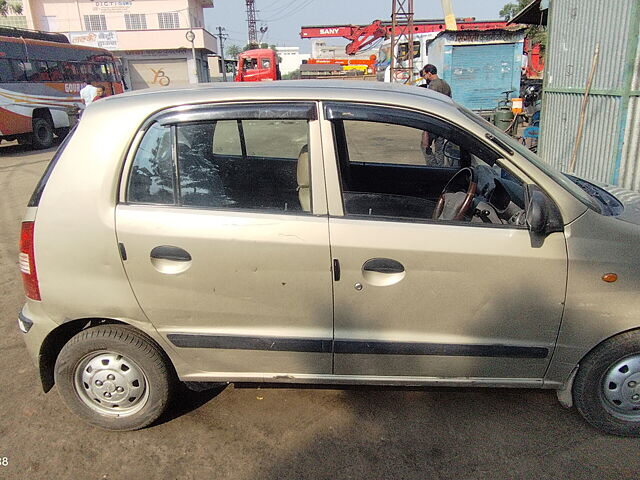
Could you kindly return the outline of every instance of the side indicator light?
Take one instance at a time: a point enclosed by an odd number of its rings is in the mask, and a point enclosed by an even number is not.
[[[605,282],[610,283],[616,282],[618,278],[617,274],[613,273],[607,273],[602,276],[602,280]]]

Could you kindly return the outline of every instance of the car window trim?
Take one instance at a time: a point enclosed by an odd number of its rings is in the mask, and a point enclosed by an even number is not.
[[[472,151],[471,144],[480,151],[473,154],[491,157],[495,160],[501,157],[498,153],[476,137],[463,130],[460,126],[424,112],[420,112],[388,105],[372,104],[363,104],[346,102],[327,102],[323,103],[325,118],[335,125],[339,121],[366,121],[378,123],[387,123],[414,128],[421,130],[428,130],[432,133],[445,138],[450,137],[449,133],[453,128],[456,133],[456,142],[460,147]]]
[[[528,226],[524,225],[504,224],[498,224],[479,222],[467,222],[451,220],[434,220],[430,218],[397,217],[383,216],[372,216],[361,214],[344,214],[343,216],[332,214],[328,218],[355,221],[375,221],[399,223],[447,226],[474,227],[522,230],[529,230]]]
[[[176,107],[159,113],[150,120],[157,121],[161,126],[197,122],[206,122],[222,120],[317,120],[317,107],[315,102],[300,101],[270,103],[268,102],[254,103],[220,104],[206,105],[195,105],[187,107]]]

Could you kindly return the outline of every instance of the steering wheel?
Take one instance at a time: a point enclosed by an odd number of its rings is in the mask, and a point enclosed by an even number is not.
[[[452,178],[446,184],[440,196],[433,214],[433,220],[462,220],[471,208],[477,189],[477,178],[475,170],[470,167],[465,167],[456,172]]]

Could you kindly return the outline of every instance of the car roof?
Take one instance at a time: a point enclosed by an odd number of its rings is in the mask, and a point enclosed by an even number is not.
[[[371,81],[347,80],[288,80],[284,81],[262,82],[217,82],[181,87],[132,91],[104,98],[99,102],[126,102],[128,106],[136,102],[146,103],[151,100],[164,101],[168,104],[199,102],[210,93],[215,95],[215,101],[225,97],[230,100],[243,98],[258,97],[263,100],[272,95],[274,100],[295,98],[311,100],[328,100],[334,97],[350,97],[355,101],[380,101],[384,98],[388,99],[389,94],[405,97],[401,103],[410,102],[409,97],[420,99],[431,99],[454,106],[454,102],[448,97],[432,90],[409,85]]]

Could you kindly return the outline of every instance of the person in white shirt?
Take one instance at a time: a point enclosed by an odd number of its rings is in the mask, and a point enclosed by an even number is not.
[[[84,108],[85,108],[92,103],[98,93],[98,88],[91,83],[89,83],[79,91],[80,96],[84,104]]]

